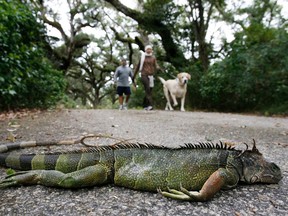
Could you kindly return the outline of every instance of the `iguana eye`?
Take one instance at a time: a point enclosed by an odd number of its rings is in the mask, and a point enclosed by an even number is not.
[[[252,183],[253,183],[257,182],[258,178],[258,176],[253,176],[250,181]]]

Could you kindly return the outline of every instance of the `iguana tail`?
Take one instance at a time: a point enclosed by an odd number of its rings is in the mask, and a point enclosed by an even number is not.
[[[0,166],[9,167],[16,169],[23,170],[31,170],[33,165],[31,161],[38,157],[38,161],[43,160],[43,165],[46,158],[44,154],[40,155],[32,154],[19,154],[12,152],[10,154],[10,151],[19,149],[23,148],[36,147],[44,146],[61,145],[68,145],[80,143],[84,136],[82,136],[78,138],[73,140],[43,141],[26,141],[10,143],[0,144]],[[49,160],[54,157],[51,155],[53,154],[49,155]]]
[[[72,140],[50,141],[35,141],[35,140],[19,142],[10,143],[0,144],[0,153],[8,152],[9,151],[23,148],[43,146],[60,145],[67,145],[80,143],[84,136],[74,140]]]

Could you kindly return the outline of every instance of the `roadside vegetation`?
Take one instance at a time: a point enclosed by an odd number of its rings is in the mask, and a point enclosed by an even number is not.
[[[136,6],[132,8],[128,5],[124,5],[118,0],[78,0],[68,1],[0,0],[0,111],[17,110],[21,109],[66,107],[71,108],[117,108],[117,98],[113,81],[114,70],[119,64],[120,58],[124,57],[129,60],[130,67],[135,67],[139,60],[139,52],[148,44],[152,44],[160,66],[163,70],[156,74],[166,79],[174,79],[179,71],[189,72],[192,78],[188,85],[188,93],[186,99],[186,109],[228,112],[239,112],[258,113],[266,115],[288,115],[288,31],[287,20],[276,0],[254,0],[248,5],[245,1],[211,0],[187,0],[180,4],[172,0],[162,0],[134,1]],[[129,107],[141,108],[144,91],[139,79],[138,88],[132,95]],[[158,109],[165,108],[165,100],[160,82],[156,83],[153,95]],[[66,8],[64,12],[58,8]]]

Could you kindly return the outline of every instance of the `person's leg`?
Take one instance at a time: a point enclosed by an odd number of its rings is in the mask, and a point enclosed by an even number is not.
[[[125,102],[127,104],[128,104],[130,96],[131,95],[126,95]]]
[[[143,108],[149,107],[148,106],[148,101],[146,97],[146,93],[145,96],[144,96],[142,104]]]
[[[121,97],[119,94],[119,105],[123,105],[123,101],[124,99],[123,94]]]
[[[123,105],[123,109],[126,110],[128,109],[128,103],[130,95],[126,95],[125,98],[125,103]]]
[[[123,99],[124,101],[123,94],[123,88],[121,87],[117,87],[117,93],[119,96],[118,101],[119,99],[119,110],[122,110],[123,108]]]
[[[123,109],[127,110],[128,108],[128,104],[131,93],[130,87],[126,87],[125,89],[125,93],[124,91],[126,97],[125,98],[125,102],[123,106]]]
[[[147,107],[152,106],[152,94],[151,90],[153,89],[150,88],[150,84],[148,76],[141,76],[141,78],[145,91],[145,97],[147,101],[147,104],[145,104]]]
[[[125,102],[127,104],[129,100],[131,94],[131,90],[130,87],[126,87],[125,89],[125,93],[124,91],[126,97]]]

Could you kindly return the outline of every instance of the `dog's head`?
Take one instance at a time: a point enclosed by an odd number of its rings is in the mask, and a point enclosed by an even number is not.
[[[191,79],[191,75],[186,72],[182,72],[178,74],[177,77],[179,81],[182,85],[184,85],[188,83],[189,82],[187,81]]]

